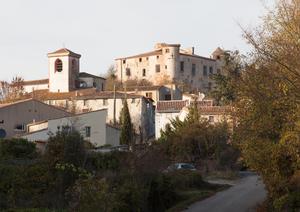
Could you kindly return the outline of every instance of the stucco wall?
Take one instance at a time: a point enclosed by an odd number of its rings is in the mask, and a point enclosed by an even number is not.
[[[31,85],[25,85],[23,86],[25,94],[26,93],[30,93],[34,90],[46,90],[50,87],[48,87],[48,82],[47,84]]]
[[[160,138],[161,134],[160,132],[161,130],[165,130],[166,125],[170,123],[173,118],[174,120],[177,116],[182,122],[185,119],[188,114],[188,109],[186,108],[182,108],[184,109],[179,112],[168,113],[166,112],[156,112],[155,117],[155,137],[156,139]],[[232,123],[232,120],[230,115],[222,114],[210,113],[212,114],[207,113],[205,114],[200,114],[200,117],[207,120],[212,124],[220,123],[225,121],[229,123],[229,124]]]
[[[25,132],[23,131],[15,130],[16,125],[24,125],[24,129],[26,129],[26,125],[33,122],[33,120],[37,121],[42,121],[54,118],[57,118],[66,116],[70,114],[65,111],[56,108],[40,102],[32,100],[17,103],[4,107],[0,108],[0,129],[4,129],[6,132],[6,137],[9,138],[13,136]]]
[[[35,142],[36,141],[44,141],[48,140],[49,136],[48,133],[48,129],[44,129],[44,130],[33,132],[22,136],[22,138],[24,138],[28,140],[29,141]]]
[[[157,53],[157,55],[145,56],[139,56],[132,58],[125,58],[116,60],[116,66],[117,70],[116,74],[118,79],[124,81],[131,79],[137,79],[139,80],[146,79],[150,81],[156,85],[161,85],[172,82],[183,82],[192,87],[192,89],[197,89],[203,92],[207,92],[209,89],[209,83],[211,83],[211,87],[214,88],[214,82],[209,76],[210,66],[213,70],[213,74],[217,72],[217,70],[221,68],[221,64],[219,61],[191,54],[184,54],[180,53],[179,47],[169,46],[165,46],[161,48],[161,53]],[[131,76],[126,76],[126,69],[130,67]],[[184,69],[182,72],[180,66],[180,62],[184,62]],[[203,75],[203,71],[205,65],[207,68],[207,75]],[[192,73],[192,64],[195,64],[195,74]],[[160,72],[156,72],[156,65],[160,65]],[[143,76],[143,69],[147,70],[146,71],[146,76]]]
[[[106,133],[106,120],[107,110],[101,110],[99,111],[95,111],[74,116],[57,119],[52,119],[48,121],[48,128],[42,131],[32,132],[21,137],[26,138],[31,141],[47,141],[50,135],[55,135],[58,131],[63,129],[63,127],[67,126],[71,127],[77,131],[82,135],[84,139],[90,142],[97,147],[107,144]],[[86,136],[86,127],[90,127],[91,133],[89,137]],[[38,127],[41,124],[37,124]]]
[[[106,125],[106,144],[113,146],[117,146],[120,145],[120,136],[121,132],[120,129],[118,129],[108,125]]]
[[[75,89],[75,81],[78,75],[79,71],[79,58],[72,57],[66,56],[60,56],[58,57],[50,57],[48,62],[49,64],[49,91],[52,92],[68,92],[74,89]],[[63,66],[63,70],[60,72],[56,72],[55,69],[55,61],[58,59],[62,60]],[[72,60],[76,60],[76,68],[72,70]]]

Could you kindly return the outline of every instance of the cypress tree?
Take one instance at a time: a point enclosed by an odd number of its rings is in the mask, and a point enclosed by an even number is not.
[[[189,110],[189,112],[185,120],[188,124],[199,123],[200,117],[200,115],[198,109],[198,104],[196,100],[194,100],[194,102],[190,105]]]
[[[120,144],[123,145],[130,145],[132,141],[133,137],[133,129],[131,121],[131,119],[128,107],[127,101],[125,98],[123,106],[121,113],[120,119],[121,125],[121,129]]]

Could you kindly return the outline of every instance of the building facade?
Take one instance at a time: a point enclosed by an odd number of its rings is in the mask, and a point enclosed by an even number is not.
[[[48,73],[49,78],[40,80],[24,81],[23,84],[24,92],[27,93],[38,90],[49,90],[49,92],[60,93],[73,91],[78,89],[95,88],[102,91],[104,90],[105,84],[106,79],[84,72],[80,72],[80,61],[81,55],[73,52],[68,49],[64,48],[48,54]]]
[[[157,102],[160,101],[177,100],[181,100],[182,98],[182,93],[180,89],[175,85],[171,84],[173,85],[153,86],[134,86],[128,87],[126,88],[126,92],[130,94],[134,94],[141,95],[145,97],[153,100],[153,104],[156,105]]]
[[[110,143],[110,141],[106,139],[106,121],[107,109],[101,110],[79,114],[69,116],[60,118],[47,120],[42,122],[34,123],[27,125],[27,133],[20,137],[30,140],[29,141],[35,142],[48,141],[50,135],[54,135],[58,132],[64,130],[75,130],[81,134],[85,141],[88,141],[96,147],[102,146],[108,144],[114,145],[114,143]]]
[[[155,85],[163,85],[169,83],[186,84],[191,90],[198,90],[202,92],[207,92],[214,88],[214,82],[211,76],[216,73],[221,72],[224,51],[219,48],[213,53],[211,58],[199,56],[194,53],[194,48],[186,49],[181,49],[179,44],[175,44],[157,43],[155,47],[154,51],[149,52],[133,56],[120,58],[116,59],[116,73],[117,77],[120,81],[135,80],[147,80],[151,82]]]
[[[57,108],[36,100],[32,99],[21,101],[9,104],[0,104],[0,138],[10,138],[16,135],[26,133],[26,125],[33,122],[37,122],[50,119],[57,118],[65,117],[70,115],[70,113],[61,109]]]
[[[171,123],[171,120],[178,118],[182,121],[186,118],[189,112],[188,107],[195,101],[184,100],[180,101],[164,101],[158,102],[155,117],[155,138],[158,139],[161,137],[161,131],[165,130],[166,125]],[[214,124],[224,122],[224,121],[228,122],[230,127],[234,126],[233,125],[233,120],[231,116],[232,108],[225,106],[213,106],[213,100],[206,100],[202,101],[197,101],[197,105],[200,116],[202,119],[206,119],[210,124]]]
[[[101,92],[94,89],[84,89],[82,90],[69,92],[67,93],[35,92],[35,98],[39,99],[45,103],[51,105],[59,107],[70,112],[79,113],[98,110],[101,109],[108,109],[108,114],[106,119],[107,123],[113,124],[114,120],[119,123],[120,114],[123,107],[124,99],[127,99],[128,106],[135,132],[141,136],[143,140],[147,140],[155,135],[155,125],[154,121],[155,113],[153,103],[151,100],[141,95],[133,94],[128,94],[119,92],[105,91]]]

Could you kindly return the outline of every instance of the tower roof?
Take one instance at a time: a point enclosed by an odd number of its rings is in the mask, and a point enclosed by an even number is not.
[[[219,47],[212,53],[213,55],[218,54],[219,55],[224,53],[224,50],[221,48]]]
[[[80,56],[82,55],[73,52],[70,50],[66,48],[61,48],[63,49],[60,49],[56,51],[49,53],[48,52],[48,57],[64,56],[70,56],[78,58],[82,57]]]

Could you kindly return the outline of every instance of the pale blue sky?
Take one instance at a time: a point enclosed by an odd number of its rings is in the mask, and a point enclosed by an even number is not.
[[[144,52],[152,50],[155,43],[159,42],[180,43],[184,47],[195,46],[196,53],[207,57],[218,46],[228,49],[238,49],[245,53],[249,48],[243,39],[238,23],[246,27],[260,24],[259,18],[265,12],[261,0],[117,0],[0,0],[0,80],[10,80],[15,75],[21,76],[28,80],[32,79],[47,78],[48,72],[47,53],[58,49],[64,46],[82,55],[81,62],[81,70],[98,75],[105,72],[109,65],[113,63],[115,58]],[[269,6],[275,0],[262,0]]]

